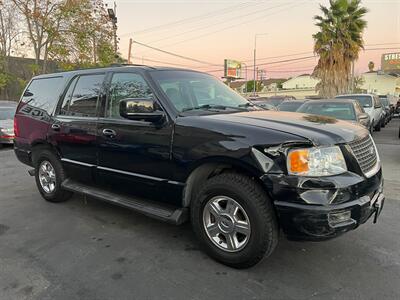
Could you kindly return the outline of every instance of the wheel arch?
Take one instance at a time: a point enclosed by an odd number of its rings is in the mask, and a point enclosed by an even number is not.
[[[252,178],[253,178],[261,183],[259,178],[263,173],[255,166],[248,163],[231,158],[223,157],[213,157],[202,160],[198,162],[192,167],[188,177],[187,178],[183,192],[182,201],[182,207],[189,207],[194,197],[200,188],[206,180],[218,174],[228,171],[233,171],[244,174]]]

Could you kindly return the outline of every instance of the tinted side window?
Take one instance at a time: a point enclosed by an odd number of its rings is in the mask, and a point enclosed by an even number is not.
[[[61,109],[61,114],[70,116],[89,117],[95,117],[98,98],[102,85],[104,77],[104,74],[98,74],[94,75],[83,75],[78,77],[75,85],[74,82],[71,83],[64,99]]]
[[[60,109],[60,113],[61,115],[65,115],[68,114],[69,107],[75,86],[78,79],[78,77],[75,77],[70,84],[67,91],[65,95]]]
[[[64,81],[62,77],[50,77],[52,78],[33,79],[21,98],[21,101],[28,104],[33,107],[38,108],[47,112],[47,114],[51,114],[58,101],[61,91],[62,86]]]
[[[122,99],[133,98],[151,98],[153,94],[150,88],[147,84],[142,76],[138,74],[132,73],[114,73],[111,82],[109,97],[106,114],[106,117],[115,118],[121,118],[119,110],[119,103]]]

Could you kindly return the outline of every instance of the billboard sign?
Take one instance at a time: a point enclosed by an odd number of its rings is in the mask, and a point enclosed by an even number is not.
[[[400,73],[400,53],[389,53],[387,54],[382,54],[381,63],[381,67],[382,71],[387,72],[391,72]]]
[[[242,63],[238,61],[229,59],[225,59],[224,62],[224,77],[226,78],[233,79],[237,79],[241,78],[241,73]]]

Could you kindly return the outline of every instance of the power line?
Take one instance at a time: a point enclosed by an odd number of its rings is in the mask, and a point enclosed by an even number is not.
[[[193,29],[183,32],[173,35],[161,38],[161,39],[151,41],[151,42],[148,43],[154,43],[168,39],[187,34],[188,33],[195,32],[201,30],[203,30],[214,26],[233,21],[229,19],[221,22],[219,22],[205,26],[197,27]],[[282,4],[280,5],[275,6],[271,7],[268,7],[264,9],[259,10],[248,13],[241,15],[235,17],[237,18],[241,18],[256,14],[258,14],[265,11],[280,7],[287,5],[288,4]]]
[[[178,54],[164,50],[148,45],[137,41],[133,40],[133,43],[137,44],[150,49],[167,54],[173,56],[178,57],[183,59],[192,61],[204,64],[216,66],[220,66],[222,64],[216,64],[204,61],[189,57]]]
[[[372,48],[364,49],[364,51],[377,50],[396,50],[400,49],[400,47],[394,47],[390,48]]]
[[[230,6],[229,7],[213,11],[203,14],[192,17],[190,17],[171,22],[165,24],[159,25],[142,30],[123,34],[120,36],[126,36],[132,34],[143,34],[154,31],[163,30],[169,27],[179,25],[186,22],[190,23],[197,20],[197,19],[206,18],[212,17],[219,14],[222,15],[228,13],[248,4],[250,4],[253,2],[247,2],[236,5]],[[257,5],[259,4],[254,4]]]
[[[186,42],[204,37],[235,27],[252,22],[253,22],[262,18],[263,18],[277,14],[283,11],[287,11],[297,6],[299,6],[305,3],[306,2],[303,2],[296,4],[277,11],[272,13],[260,16],[261,17],[254,18],[250,20],[234,24],[220,29],[212,32],[189,38],[181,41],[166,45],[163,45],[163,47],[168,47],[177,45]]]
[[[166,64],[170,65],[183,67],[190,68],[198,68],[198,66],[193,66],[187,65],[176,63],[162,61],[148,58],[133,56],[134,60],[135,59],[146,61],[158,63]]]

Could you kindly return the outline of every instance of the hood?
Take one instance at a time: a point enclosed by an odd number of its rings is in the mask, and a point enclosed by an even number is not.
[[[247,125],[260,127],[283,132],[298,136],[309,140],[316,146],[347,143],[359,138],[363,137],[368,134],[368,130],[359,125],[325,116],[312,115],[290,112],[268,111],[252,111],[250,112],[244,112],[229,114],[221,114],[204,116],[205,118],[216,119],[228,122],[232,122]]]

